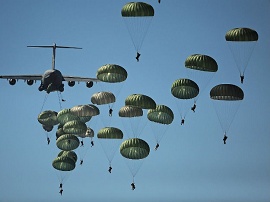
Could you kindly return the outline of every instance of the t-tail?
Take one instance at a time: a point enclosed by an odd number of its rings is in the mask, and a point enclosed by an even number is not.
[[[61,46],[57,46],[55,43],[51,46],[28,46],[26,47],[41,48],[51,48],[53,49],[52,60],[52,68],[54,71],[55,67],[55,62],[56,52],[56,48],[64,48],[79,49],[83,49],[81,48],[75,47]]]

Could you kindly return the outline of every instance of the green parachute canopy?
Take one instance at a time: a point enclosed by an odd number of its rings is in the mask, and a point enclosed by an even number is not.
[[[225,36],[226,41],[244,41],[257,41],[258,39],[258,34],[255,30],[248,28],[235,28],[228,31]]]
[[[114,64],[107,64],[101,67],[97,70],[97,78],[102,81],[105,82],[112,83],[116,83],[125,81],[127,78],[127,71],[122,67],[118,65]]]
[[[101,139],[123,139],[123,133],[120,129],[113,127],[106,127],[101,129],[100,129],[97,135],[98,138]]]
[[[244,93],[241,88],[235,85],[231,84],[219,84],[211,89],[210,94],[210,98],[216,100],[233,101],[239,100],[243,100],[244,96]]]
[[[131,2],[129,3],[128,3],[123,6],[121,11],[122,17],[145,17],[154,16],[154,10],[152,6],[146,3],[142,2]]]
[[[147,117],[150,121],[162,124],[171,124],[174,118],[174,115],[172,110],[168,107],[164,105],[157,105],[155,109],[149,109],[148,112]]]
[[[80,118],[72,113],[70,110],[71,109],[64,109],[60,111],[57,115],[57,119],[60,124],[64,125],[66,122],[74,120],[80,120]]]
[[[67,157],[73,160],[75,164],[77,161],[77,154],[73,151],[60,151],[58,155],[58,157]]]
[[[105,104],[114,103],[116,99],[113,93],[109,92],[99,92],[94,94],[93,94],[91,98],[91,102],[94,104],[101,105]]]
[[[76,134],[74,135],[81,134],[85,134],[87,130],[87,127],[85,123],[79,120],[73,120],[75,121],[70,121],[66,122],[63,126],[63,131],[67,134]]]
[[[120,108],[119,113],[118,113],[120,117],[136,117],[143,116],[143,112],[142,108],[133,106],[124,106]]]
[[[134,160],[142,159],[146,158],[149,154],[150,152],[150,148],[148,144],[148,143],[141,139],[137,138],[130,138],[132,139],[125,140],[120,146],[120,152],[122,156],[128,159],[136,159]]]
[[[38,115],[38,119],[39,123],[43,124],[44,125],[50,126],[57,125],[59,123],[57,119],[57,112],[51,110],[47,110],[42,112]]]
[[[92,116],[95,116],[99,114],[100,113],[98,108],[96,106],[88,104],[84,104],[86,105],[78,105],[71,108],[70,111],[71,113],[79,117],[81,121],[85,123],[91,120]]]
[[[62,135],[57,139],[56,144],[59,149],[66,151],[68,151],[76,149],[79,145],[80,144],[79,139],[75,136],[71,134],[65,134],[63,135]]]
[[[187,57],[187,59],[185,61],[185,67],[188,68],[201,71],[214,72],[216,72],[218,70],[218,66],[216,61],[211,57],[206,55],[198,54],[194,54]]]
[[[70,158],[66,156],[60,156],[53,160],[52,165],[55,169],[62,171],[70,171],[75,170],[73,169],[77,166],[76,165],[73,159]]]
[[[171,92],[173,96],[179,99],[191,99],[196,97],[199,93],[199,88],[197,84],[193,81],[192,80],[183,78],[184,79],[179,79],[174,81],[171,88]]]
[[[128,96],[125,101],[125,105],[128,106],[128,105],[142,108],[143,109],[154,109],[156,108],[156,104],[154,100],[150,97],[146,95],[140,94],[133,94],[129,96]]]

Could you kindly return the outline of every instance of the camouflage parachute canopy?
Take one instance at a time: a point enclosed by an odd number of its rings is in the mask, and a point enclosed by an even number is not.
[[[77,160],[77,154],[73,151],[60,151],[58,155],[58,157],[62,157],[60,156],[64,157],[66,157],[64,156],[71,158],[76,164]]]
[[[107,64],[101,67],[97,70],[97,77],[100,81],[112,83],[122,82],[126,80],[127,78],[127,71],[122,67],[118,65],[114,64]]]
[[[178,79],[174,81],[171,88],[171,92],[173,96],[179,99],[191,99],[196,97],[199,93],[199,88],[197,84],[193,81],[189,79],[181,78],[183,79]]]
[[[216,72],[218,70],[218,66],[216,61],[211,57],[207,55],[198,54],[194,54],[187,57],[187,59],[185,61],[185,67],[188,68],[201,71],[214,72]]]
[[[241,88],[235,85],[231,84],[219,84],[211,89],[210,94],[210,98],[214,100],[218,100],[231,101],[243,100],[244,96],[244,93]]]
[[[120,117],[138,117],[143,116],[143,112],[142,108],[134,106],[124,106],[120,108],[119,113],[118,113]]]
[[[59,113],[58,111],[57,118],[58,122],[63,125],[67,122],[69,121],[76,120],[80,120],[80,118],[72,113],[70,110],[71,109],[65,109],[61,110]]]
[[[245,41],[257,41],[258,39],[258,34],[255,30],[248,28],[235,28],[228,31],[225,36],[226,41],[244,42]]]
[[[44,124],[42,125],[47,125],[51,126],[56,125],[59,123],[57,119],[57,112],[51,110],[47,110],[42,112],[38,115],[38,119],[39,123]]]
[[[100,129],[97,135],[98,138],[101,139],[123,139],[123,133],[120,129],[113,127],[106,127],[101,129]]]
[[[75,169],[76,165],[76,163],[70,158],[66,156],[62,156],[55,158],[52,163],[52,166],[56,169],[62,171],[71,171]]]
[[[74,121],[69,121],[65,123],[63,127],[63,131],[68,134],[76,134],[74,135],[81,134],[85,134],[87,130],[87,127],[85,123],[79,120],[72,120]]]
[[[59,149],[66,151],[70,151],[76,149],[79,145],[80,144],[79,139],[75,136],[71,134],[64,134],[62,135],[57,139],[56,144]]]
[[[94,104],[101,105],[105,104],[114,103],[116,99],[114,94],[110,92],[99,92],[94,94],[93,94],[91,98],[91,102]]]
[[[156,108],[156,104],[154,100],[150,97],[146,95],[140,94],[133,94],[129,96],[125,99],[125,105],[128,106],[130,105],[131,106],[139,107],[143,109],[154,109]]]
[[[122,156],[128,159],[130,159],[137,160],[146,158],[149,154],[150,152],[150,148],[148,144],[148,143],[141,139],[137,138],[130,138],[132,139],[125,140],[120,146],[120,152]]]
[[[150,121],[162,124],[171,124],[174,118],[174,115],[172,110],[168,107],[164,105],[157,105],[155,109],[149,109],[148,112],[147,116]]]
[[[142,2],[132,2],[125,4],[122,8],[121,13],[122,17],[153,17],[154,15],[154,8],[149,4]]]

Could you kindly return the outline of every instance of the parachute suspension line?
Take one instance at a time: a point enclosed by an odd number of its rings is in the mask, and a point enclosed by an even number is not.
[[[62,108],[61,101],[65,101],[64,100],[62,97],[61,92],[57,91],[58,98],[60,110],[62,110]]]
[[[238,70],[241,76],[243,76],[245,72],[250,59],[254,49],[255,49],[255,46],[256,42],[227,42],[227,43],[232,54]]]
[[[231,103],[228,103],[230,101],[223,101],[226,102],[231,106],[227,106],[225,109],[221,110],[221,104],[223,103],[216,103],[219,102],[224,102],[222,101],[213,101],[214,107],[217,113],[216,113],[222,129],[225,134],[228,133],[230,127],[233,121],[234,120],[238,110],[239,109],[240,101],[231,101]],[[238,103],[235,103],[236,102]]]
[[[44,107],[46,101],[48,97],[48,94],[46,92],[44,99],[40,112],[41,113]]]
[[[138,53],[141,49],[141,47],[151,23],[152,19],[152,17],[125,17],[124,21],[128,30],[130,36],[135,49]]]

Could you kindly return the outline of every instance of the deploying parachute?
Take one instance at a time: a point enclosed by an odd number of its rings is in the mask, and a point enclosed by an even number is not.
[[[59,123],[57,119],[57,112],[51,110],[47,110],[42,112],[38,115],[38,119],[39,123],[43,124],[44,125],[48,125],[53,126],[58,124]]]
[[[164,105],[157,105],[155,109],[152,109],[148,110],[147,117],[151,122],[151,125],[155,138],[157,144],[155,150],[157,150],[159,146],[159,144],[165,133],[168,128],[168,125],[171,124],[174,118],[174,115],[172,110],[168,107]]]
[[[235,28],[230,30],[226,33],[225,38],[229,46],[234,58],[237,67],[240,74],[241,82],[242,83],[243,83],[244,75],[246,69],[250,58],[251,56],[257,41],[258,41],[258,34],[255,30],[248,28]]]
[[[184,124],[184,120],[187,114],[188,110],[192,104],[193,99],[199,94],[199,88],[197,84],[193,81],[189,79],[183,78],[182,79],[178,79],[173,82],[171,89],[171,93],[177,100],[176,104],[182,120],[180,125]]]
[[[38,122],[42,124],[43,129],[46,131],[46,135],[48,143],[49,145],[50,141],[50,135],[47,133],[53,130],[54,125],[57,125],[59,123],[57,117],[57,112],[51,110],[47,110],[42,112],[38,115]]]
[[[137,53],[139,53],[145,37],[154,15],[154,8],[149,4],[142,2],[131,2],[126,4],[122,7],[121,14],[125,22],[132,40],[134,46]],[[139,61],[138,59],[136,58]]]
[[[238,109],[241,102],[244,98],[244,93],[241,88],[235,85],[231,84],[219,84],[211,89],[210,93],[210,97],[213,101],[216,112],[220,122],[222,128],[225,136],[228,133],[229,129]]]

